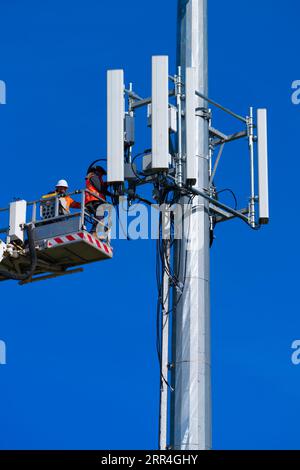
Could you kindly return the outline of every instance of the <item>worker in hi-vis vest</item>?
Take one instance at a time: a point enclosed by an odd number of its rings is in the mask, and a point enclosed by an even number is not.
[[[100,226],[104,218],[103,216],[97,218],[97,210],[99,206],[106,203],[107,184],[102,178],[107,174],[104,168],[100,166],[93,166],[89,168],[88,173],[86,177],[86,189],[85,202],[87,209],[95,220],[94,220],[92,228],[92,233],[96,235],[97,227],[100,222]],[[98,238],[107,239],[107,233],[105,236],[104,234]],[[107,228],[104,227],[104,232],[107,232]]]
[[[48,199],[59,195],[59,208],[59,215],[68,215],[70,212],[70,208],[78,209],[82,207],[80,203],[75,201],[68,195],[66,195],[69,186],[66,180],[59,180],[56,185],[56,188],[54,192],[47,194],[42,197],[42,199]]]

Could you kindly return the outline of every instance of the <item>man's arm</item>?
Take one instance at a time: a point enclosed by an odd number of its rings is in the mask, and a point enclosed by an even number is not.
[[[81,208],[81,203],[80,203],[76,201],[72,200],[70,207],[74,209],[76,208],[79,209]]]
[[[78,202],[73,200],[70,196],[66,196],[66,199],[68,199],[69,207],[75,209],[80,209],[81,207],[81,203]]]

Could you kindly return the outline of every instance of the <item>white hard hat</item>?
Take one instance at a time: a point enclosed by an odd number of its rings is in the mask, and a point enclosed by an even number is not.
[[[59,180],[56,185],[56,187],[63,187],[68,188],[69,186],[67,181],[62,179],[63,180]]]

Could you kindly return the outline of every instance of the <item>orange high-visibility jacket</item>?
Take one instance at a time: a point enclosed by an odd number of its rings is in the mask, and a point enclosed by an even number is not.
[[[70,212],[70,208],[76,209],[77,208],[81,208],[81,204],[79,202],[75,201],[69,196],[65,196],[61,198],[60,197],[60,201],[61,205],[65,210],[68,214]]]
[[[90,192],[86,192],[85,199],[85,203],[87,204],[90,202],[95,201],[99,201],[98,197],[99,198],[100,198],[105,201],[106,201],[105,193],[101,191],[104,191],[106,187],[106,183],[103,180],[102,176],[101,176],[94,172],[92,172],[87,175],[86,180],[86,189]],[[97,178],[97,183],[98,188],[95,186],[92,180],[92,179]],[[89,193],[91,192],[95,194],[95,196]]]

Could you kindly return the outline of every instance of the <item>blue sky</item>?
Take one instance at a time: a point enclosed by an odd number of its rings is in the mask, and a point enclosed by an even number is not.
[[[245,115],[249,105],[269,108],[271,224],[261,232],[253,232],[237,220],[217,227],[211,260],[213,419],[213,446],[217,449],[299,448],[298,432],[300,367],[291,364],[291,343],[300,337],[300,321],[298,301],[298,200],[297,173],[300,168],[297,145],[300,107],[291,103],[291,82],[300,78],[297,58],[299,2],[290,0],[283,6],[279,0],[254,0],[250,2],[209,0],[209,34],[210,96]],[[113,261],[87,266],[83,274],[23,287],[11,282],[1,284],[0,338],[7,343],[7,365],[0,367],[1,406],[0,411],[0,449],[7,449],[119,449],[151,449],[157,446],[158,394],[159,379],[155,348],[155,245],[151,241],[128,242],[115,242],[115,256]],[[0,78],[7,83],[7,105],[0,107],[0,150],[2,166],[0,177],[0,207],[6,206],[13,196],[33,200],[52,188],[58,178],[67,178],[74,189],[82,187],[87,164],[106,153],[106,109],[105,99],[106,68],[125,68],[127,83],[133,80],[140,95],[149,96],[151,55],[168,53],[173,71],[175,66],[176,0],[141,2],[137,0],[106,2],[91,0],[0,1]],[[241,205],[247,203],[247,145],[234,144],[225,152],[217,187],[232,187],[238,195]],[[215,126],[227,131],[236,130],[235,123],[216,112]],[[142,132],[136,151],[145,149],[146,137]]]

